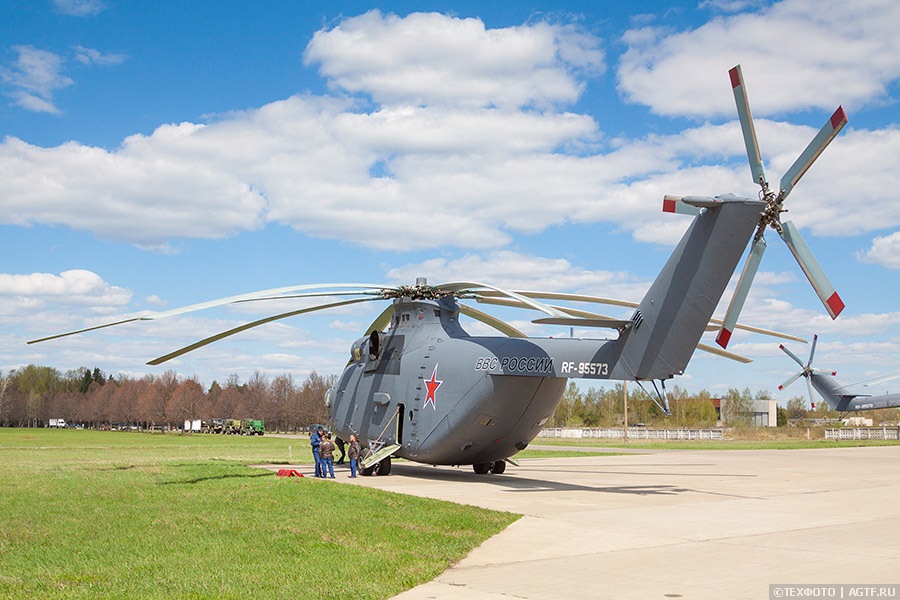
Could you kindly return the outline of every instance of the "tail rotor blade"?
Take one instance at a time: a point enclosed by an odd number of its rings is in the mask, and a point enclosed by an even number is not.
[[[794,360],[797,364],[803,368],[805,368],[805,366],[801,359],[798,357],[791,351],[782,344],[778,347]]]
[[[766,248],[766,242],[761,236],[753,245],[747,259],[734,294],[725,315],[722,326],[716,339],[717,343],[723,348],[727,347],[741,311],[748,295],[753,280],[758,269]]]
[[[815,400],[811,376],[806,378],[807,386],[811,405],[814,409],[815,405]]]
[[[807,367],[811,366],[813,361],[817,343],[817,334],[814,334],[813,343],[812,341],[811,349],[808,362],[807,363]]]
[[[787,197],[793,187],[805,173],[812,164],[840,131],[847,122],[847,115],[840,105],[835,112],[809,144],[782,178],[780,183],[782,200]]]
[[[765,180],[765,175],[747,96],[740,65],[736,65],[729,72],[734,96],[741,125],[743,136],[753,178],[755,184],[762,184]]]
[[[787,380],[787,381],[778,387],[779,392],[784,389],[790,385],[798,379],[803,375],[803,371],[800,371]]]
[[[795,258],[809,280],[833,320],[840,314],[845,305],[827,277],[795,225],[791,221],[782,223],[781,236],[790,249]]]

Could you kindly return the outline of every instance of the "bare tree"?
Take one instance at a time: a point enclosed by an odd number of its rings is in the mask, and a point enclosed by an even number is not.
[[[1,370],[0,373],[0,425],[8,424],[8,416],[4,410],[7,400],[6,391],[10,381],[9,375],[3,375]]]
[[[195,378],[191,378],[177,385],[170,398],[167,407],[167,412],[170,416],[177,423],[198,418],[201,414],[205,399],[205,395],[201,385]]]

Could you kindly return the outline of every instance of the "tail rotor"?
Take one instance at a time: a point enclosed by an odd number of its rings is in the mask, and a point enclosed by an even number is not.
[[[782,178],[777,193],[770,188],[761,159],[758,143],[740,65],[736,65],[729,72],[753,181],[761,187],[761,198],[766,202],[753,242],[752,248],[743,268],[738,284],[725,315],[717,340],[721,347],[726,348],[766,249],[764,234],[768,227],[775,229],[787,245],[832,318],[836,318],[844,308],[844,304],[795,226],[790,221],[782,223],[783,204],[795,185],[848,121],[842,106],[838,108]]]
[[[812,408],[815,409],[815,398],[813,394],[812,376],[817,373],[825,373],[834,376],[837,372],[811,368],[814,357],[817,343],[817,335],[815,335],[811,347],[809,357],[805,364],[799,357],[783,345],[778,346],[801,367],[800,371],[792,376],[786,381],[778,387],[779,391],[783,390],[802,376],[806,379],[809,397]]]

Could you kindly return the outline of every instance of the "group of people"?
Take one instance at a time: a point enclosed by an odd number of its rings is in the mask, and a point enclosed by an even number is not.
[[[310,441],[315,462],[315,478],[335,478],[334,467],[334,460],[335,444],[332,440],[331,432],[326,432],[323,426],[318,426],[316,430],[310,437]],[[361,447],[355,435],[351,434],[347,446],[346,456],[349,460],[351,473],[349,478],[355,478],[358,472]],[[343,464],[345,456],[344,443],[338,438],[338,444],[341,454],[338,464]]]

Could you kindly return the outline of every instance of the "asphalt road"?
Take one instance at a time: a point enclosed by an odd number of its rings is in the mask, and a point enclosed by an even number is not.
[[[396,461],[391,476],[347,478],[346,466],[337,473],[339,482],[519,513],[526,516],[480,546],[434,580],[397,596],[397,600],[468,600],[634,598],[769,599],[769,584],[900,584],[900,446],[780,451],[647,451],[626,455],[522,460],[522,467],[509,467],[504,475],[477,475],[469,468],[432,467]],[[310,466],[299,467],[310,475]]]

